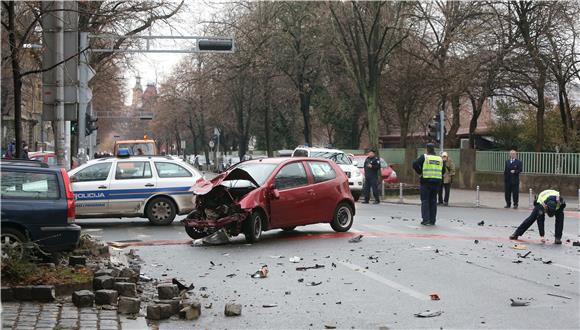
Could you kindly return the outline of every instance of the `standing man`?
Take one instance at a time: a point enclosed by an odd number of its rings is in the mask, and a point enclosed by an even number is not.
[[[419,157],[412,164],[414,170],[421,176],[420,181],[420,189],[422,225],[435,225],[437,209],[437,194],[442,183],[442,179],[444,170],[442,157],[435,155],[434,145],[431,143],[426,144],[426,154]]]
[[[378,191],[378,180],[380,168],[380,158],[376,157],[375,150],[371,149],[368,152],[368,153],[364,163],[365,183],[363,189],[363,193],[364,199],[363,204],[368,204],[370,199],[370,193],[371,187],[375,199],[374,204],[380,204],[380,199]]]
[[[504,208],[511,208],[511,200],[513,195],[513,208],[516,209],[518,208],[519,194],[519,175],[522,171],[522,162],[517,159],[517,152],[512,149],[509,153],[510,159],[506,160],[505,165],[504,174],[505,194],[505,198],[506,204]]]
[[[449,199],[450,193],[450,186],[452,182],[452,179],[455,174],[455,166],[452,160],[448,156],[448,152],[443,152],[441,155],[443,162],[444,172],[443,179],[443,183],[439,190],[438,195],[438,203],[443,205],[448,206]],[[445,196],[443,196],[443,192],[445,192]]]
[[[520,236],[524,234],[527,229],[536,221],[538,226],[539,234],[542,242],[545,242],[544,235],[544,229],[545,213],[550,217],[555,216],[555,237],[554,244],[561,244],[561,240],[563,231],[565,201],[557,190],[545,190],[540,193],[537,199],[534,203],[534,208],[529,217],[525,219],[522,223],[509,238],[515,240]]]

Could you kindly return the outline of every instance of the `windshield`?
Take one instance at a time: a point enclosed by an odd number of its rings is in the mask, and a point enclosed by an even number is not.
[[[345,154],[341,152],[331,151],[311,151],[310,153],[310,157],[317,158],[321,158],[330,159],[340,165],[352,165],[352,163],[350,159]]]
[[[122,149],[128,149],[131,156],[132,155],[155,155],[154,148],[154,143],[121,143],[117,145],[117,150]]]
[[[354,161],[355,160],[357,162],[356,167],[361,168],[365,167],[364,166],[364,163],[366,159],[366,157],[355,157]]]
[[[242,163],[234,167],[237,168],[245,170],[261,187],[273,171],[276,168],[277,164],[263,163]]]

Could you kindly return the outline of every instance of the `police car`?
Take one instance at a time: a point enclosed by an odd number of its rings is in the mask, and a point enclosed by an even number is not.
[[[197,170],[185,162],[166,156],[131,156],[125,155],[125,157],[109,158],[103,158],[90,161],[68,172],[75,198],[76,214],[78,218],[146,217],[153,225],[167,225],[171,223],[177,214],[186,214],[194,210],[192,187],[202,176]]]

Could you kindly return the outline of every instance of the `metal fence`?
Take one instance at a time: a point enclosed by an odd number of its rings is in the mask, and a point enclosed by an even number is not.
[[[534,174],[544,174],[565,175],[576,176],[580,175],[580,153],[554,153],[544,152],[540,153],[532,152],[518,152],[518,158],[523,162],[523,173]],[[509,151],[476,151],[476,170],[483,172],[504,172],[505,162],[509,157]]]

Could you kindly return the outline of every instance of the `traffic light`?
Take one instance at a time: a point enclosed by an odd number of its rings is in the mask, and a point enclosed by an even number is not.
[[[93,132],[97,130],[98,128],[97,124],[98,118],[93,118],[90,113],[86,113],[85,120],[85,134],[86,136],[90,136],[92,133]]]
[[[197,45],[199,51],[209,51],[228,52],[232,52],[234,47],[233,39],[203,39],[198,41]]]
[[[76,136],[78,133],[78,121],[71,121],[70,125],[71,129],[71,134],[72,136]]]
[[[441,133],[441,118],[439,113],[433,117],[429,125],[428,124],[429,130],[428,135],[432,138],[437,141],[440,141]]]

